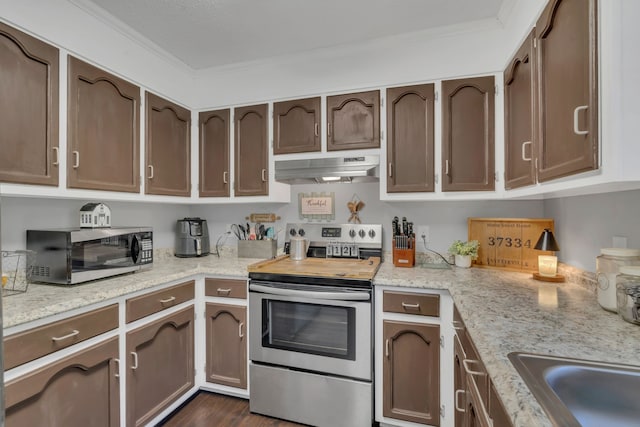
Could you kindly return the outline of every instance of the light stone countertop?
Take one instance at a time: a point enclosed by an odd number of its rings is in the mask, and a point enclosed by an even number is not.
[[[431,269],[419,265],[414,268],[396,268],[388,261],[383,263],[374,280],[374,285],[397,286],[412,288],[445,289],[450,292],[491,378],[516,427],[551,426],[549,420],[507,358],[509,352],[520,351],[636,365],[640,365],[640,327],[622,321],[617,315],[604,311],[597,303],[593,290],[579,283],[547,283],[533,280],[529,274],[475,268]],[[168,254],[157,254],[152,269],[145,271],[73,286],[58,286],[30,284],[27,293],[6,297],[3,302],[3,327],[7,328],[122,296],[169,282],[185,279],[201,274],[224,277],[247,277],[247,266],[261,260],[237,258],[233,253],[223,253],[220,258],[212,255],[201,258],[176,258]]]

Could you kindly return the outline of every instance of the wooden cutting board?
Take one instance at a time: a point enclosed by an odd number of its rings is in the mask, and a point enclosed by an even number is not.
[[[341,278],[363,280],[372,280],[380,265],[380,257],[372,257],[360,260],[333,258],[309,258],[299,261],[294,261],[287,255],[283,255],[276,258],[263,261],[249,265],[247,269],[249,273],[260,273],[292,275],[318,277]]]
[[[532,272],[538,272],[538,255],[552,255],[554,252],[537,250],[533,249],[545,227],[554,232],[554,219],[510,218],[468,218],[468,240],[478,240],[480,244],[477,258],[473,262],[473,266],[480,267]]]

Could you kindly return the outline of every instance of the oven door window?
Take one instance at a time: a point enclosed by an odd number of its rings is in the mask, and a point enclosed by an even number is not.
[[[355,308],[327,305],[263,299],[262,304],[262,345],[266,347],[350,360],[355,360]]]

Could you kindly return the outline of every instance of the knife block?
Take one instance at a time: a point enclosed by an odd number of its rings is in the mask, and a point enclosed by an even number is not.
[[[395,243],[392,238],[393,248],[393,262],[394,266],[399,267],[414,267],[415,263],[415,238],[409,238],[408,241],[410,248],[408,249],[400,249],[395,247]]]

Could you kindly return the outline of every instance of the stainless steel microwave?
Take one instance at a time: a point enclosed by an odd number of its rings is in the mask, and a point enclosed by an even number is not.
[[[59,284],[74,284],[140,270],[151,268],[153,261],[153,233],[151,227],[127,227],[123,228],[83,229],[27,230],[27,249],[36,252],[32,273],[32,281]]]

